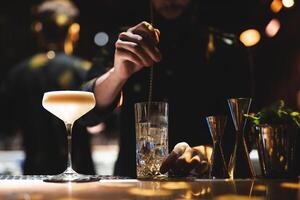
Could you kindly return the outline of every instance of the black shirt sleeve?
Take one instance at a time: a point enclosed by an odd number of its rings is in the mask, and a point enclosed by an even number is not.
[[[96,105],[94,109],[93,109],[85,115],[80,119],[80,123],[81,123],[87,126],[93,126],[98,124],[102,122],[112,114],[113,114],[114,109],[116,108],[119,102],[120,96],[121,95],[118,95],[111,105],[104,109],[99,109]],[[88,81],[82,86],[82,90],[92,92],[94,93],[95,84],[98,77],[97,77]]]

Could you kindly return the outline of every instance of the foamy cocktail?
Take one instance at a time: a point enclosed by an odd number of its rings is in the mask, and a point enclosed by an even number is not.
[[[72,132],[72,128],[75,121],[95,107],[95,101],[94,94],[90,92],[80,91],[52,91],[44,93],[42,104],[44,108],[57,117],[62,120],[65,124],[67,132],[68,144],[68,154],[67,169],[62,173],[58,175],[54,176],[49,176],[49,178],[44,179],[44,181],[51,182],[81,182],[96,181],[100,178],[93,176],[79,174],[72,169],[71,150]]]
[[[47,110],[66,123],[68,123],[72,124],[79,118],[85,114],[89,111],[94,108],[95,104],[95,99],[93,93],[89,92],[77,91],[55,91],[51,92],[47,92],[44,94],[43,103],[43,107]]]

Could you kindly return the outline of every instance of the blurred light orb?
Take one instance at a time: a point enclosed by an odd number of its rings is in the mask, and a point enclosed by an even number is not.
[[[282,3],[284,7],[289,8],[293,6],[294,6],[295,3],[294,0],[282,0]]]
[[[259,32],[255,29],[249,29],[247,30],[246,30],[240,34],[240,40],[245,46],[250,47],[255,45],[260,41],[261,37]]]
[[[109,39],[109,37],[107,33],[103,32],[100,32],[96,34],[94,38],[94,43],[95,41],[96,45],[100,46],[104,46],[108,43]]]
[[[36,32],[40,32],[42,30],[43,26],[41,22],[36,22],[33,27],[34,31]]]
[[[283,7],[282,2],[281,0],[273,0],[270,6],[270,8],[274,13],[278,13],[282,8]]]
[[[55,18],[56,23],[58,26],[62,26],[66,25],[69,19],[65,14],[58,14]]]
[[[281,25],[280,24],[279,20],[277,19],[272,19],[267,25],[265,29],[265,32],[268,37],[273,37],[277,34],[279,30]]]
[[[80,30],[80,25],[77,23],[73,23],[70,27],[70,28],[69,30],[71,34],[78,33]]]
[[[52,50],[51,50],[46,53],[48,54],[46,54],[48,59],[52,59],[55,58],[55,52]]]

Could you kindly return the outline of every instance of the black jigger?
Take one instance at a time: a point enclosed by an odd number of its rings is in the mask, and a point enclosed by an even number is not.
[[[207,122],[213,142],[213,148],[212,159],[211,157],[212,164],[210,172],[210,178],[229,178],[228,168],[227,167],[224,156],[221,144],[222,137],[224,133],[225,125],[226,127],[227,120],[226,116],[209,116],[207,117],[206,118]]]
[[[233,121],[236,131],[236,136],[234,150],[231,156],[228,169],[229,171],[230,179],[243,178],[254,178],[255,176],[254,170],[250,159],[249,154],[244,135],[244,128],[246,123],[246,119],[244,115],[249,113],[249,110],[252,99],[250,98],[233,98],[227,100],[230,110]]]

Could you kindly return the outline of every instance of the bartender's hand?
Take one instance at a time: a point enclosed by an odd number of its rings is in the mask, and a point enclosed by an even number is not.
[[[159,62],[161,59],[161,55],[159,50],[157,46],[159,41],[159,31],[153,28],[148,22],[143,22],[129,29],[125,32],[120,33],[119,37],[115,45],[116,47],[114,61],[114,67],[107,72],[101,76],[97,78],[94,89],[95,96],[98,108],[104,110],[112,105],[112,104],[120,94],[120,92],[127,80],[132,74],[140,70],[144,67],[151,66],[155,62]]]
[[[160,169],[160,172],[163,173],[169,172],[176,176],[185,176],[192,175],[199,176],[205,173],[207,173],[210,167],[210,161],[212,150],[212,148],[207,146],[202,146],[190,147],[187,143],[183,142],[181,142],[176,145],[173,150],[163,162]]]
[[[115,70],[119,76],[119,78],[126,80],[128,78],[134,73],[140,70],[144,67],[152,66],[154,62],[159,62],[161,59],[161,54],[157,46],[159,42],[159,30],[154,28],[152,25],[147,22],[142,22],[137,25],[129,29],[125,32],[121,32],[115,45],[116,47],[114,62],[114,66]]]

